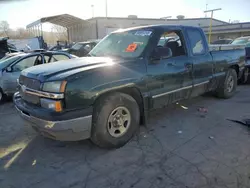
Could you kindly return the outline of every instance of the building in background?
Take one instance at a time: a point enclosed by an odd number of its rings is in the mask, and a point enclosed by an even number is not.
[[[142,18],[132,15],[126,18],[116,17],[96,17],[89,19],[85,20],[66,14],[62,14],[64,15],[60,15],[42,18],[30,24],[26,27],[30,32],[37,33],[42,33],[42,24],[47,22],[65,27],[67,29],[68,39],[69,42],[75,42],[84,41],[92,39],[101,39],[109,33],[118,29],[132,27],[148,25],[166,24],[169,25],[181,25],[198,26],[203,28],[206,34],[208,33],[210,21],[210,18],[189,18],[185,19],[184,16],[178,16],[179,19],[166,19],[162,18],[160,19]],[[213,27],[212,32],[212,41],[216,40],[220,38],[231,38],[233,39],[242,36],[250,35],[250,23],[242,23],[230,24],[230,23],[215,19],[212,19],[212,23]]]

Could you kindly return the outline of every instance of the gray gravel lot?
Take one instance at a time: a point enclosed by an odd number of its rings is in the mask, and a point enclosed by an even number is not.
[[[44,138],[33,131],[30,127],[25,125],[17,114],[11,102],[5,104],[0,107],[0,188],[127,188],[224,188],[250,188],[250,129],[239,124],[228,121],[227,118],[240,119],[250,116],[250,86],[240,86],[236,96],[228,100],[222,100],[209,96],[200,97],[173,105],[167,108],[158,110],[152,113],[147,127],[141,127],[137,136],[122,148],[115,150],[105,150],[95,147],[90,141],[72,142],[63,143]],[[201,107],[207,108],[207,113],[196,111]]]

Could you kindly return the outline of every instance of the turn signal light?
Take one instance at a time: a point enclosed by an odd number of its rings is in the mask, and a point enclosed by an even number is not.
[[[62,106],[61,101],[56,101],[55,104],[55,111],[57,112],[61,112],[62,110]]]

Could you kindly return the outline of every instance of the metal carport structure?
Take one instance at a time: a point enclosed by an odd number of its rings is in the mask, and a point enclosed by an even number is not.
[[[34,22],[27,25],[26,28],[30,33],[32,33],[37,36],[41,36],[43,35],[43,31],[42,24],[45,23],[49,23],[61,26],[66,28],[67,29],[68,37],[68,41],[69,39],[69,27],[73,26],[74,25],[88,23],[88,21],[82,19],[68,14],[62,14],[60,15],[52,16],[48,17],[44,17]]]

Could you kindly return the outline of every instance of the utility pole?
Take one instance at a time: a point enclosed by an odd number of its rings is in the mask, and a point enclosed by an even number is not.
[[[92,11],[92,18],[94,18],[94,5],[91,5]]]
[[[207,3],[206,5],[206,10],[204,11],[207,11],[208,5]],[[207,13],[205,13],[205,17],[207,18]]]
[[[212,12],[211,13],[210,23],[209,30],[209,39],[208,40],[210,41],[208,41],[210,45],[211,40],[212,26],[213,12],[216,11],[223,10],[220,8],[216,9],[213,9],[204,11],[204,13]]]
[[[108,17],[108,4],[107,0],[105,0],[105,7],[106,17]]]

